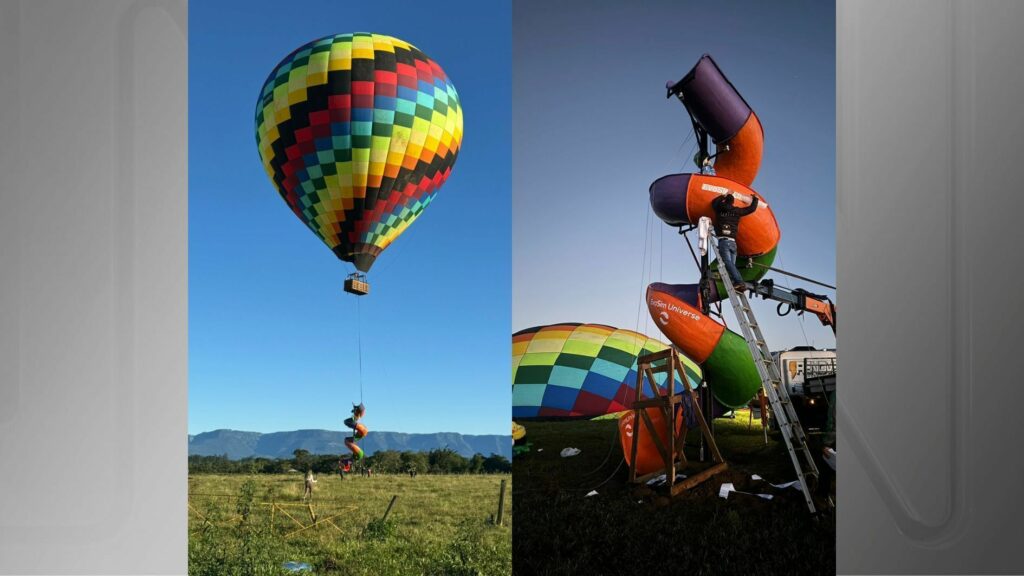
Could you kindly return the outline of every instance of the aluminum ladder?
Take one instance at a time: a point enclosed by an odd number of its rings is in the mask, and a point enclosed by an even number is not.
[[[718,273],[732,304],[735,315],[739,322],[761,380],[762,385],[785,442],[809,510],[813,514],[816,510],[807,482],[807,476],[818,477],[818,470],[806,441],[806,435],[800,423],[792,403],[787,387],[783,385],[779,369],[773,358],[751,308],[748,300],[744,294],[736,291],[725,265],[714,242],[709,242],[713,247],[717,260]]]

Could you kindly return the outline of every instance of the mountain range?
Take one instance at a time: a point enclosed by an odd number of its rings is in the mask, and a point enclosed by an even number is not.
[[[300,430],[283,432],[265,433],[221,429],[189,436],[189,455],[219,456],[225,455],[234,460],[250,457],[291,458],[295,449],[303,449],[313,454],[341,454],[349,452],[344,445],[344,439],[351,434],[347,432],[324,430]],[[457,433],[409,433],[373,431],[358,443],[368,455],[384,450],[411,451],[428,451],[447,447],[466,457],[478,453],[488,456],[493,453],[512,458],[512,440],[510,435],[465,435]]]

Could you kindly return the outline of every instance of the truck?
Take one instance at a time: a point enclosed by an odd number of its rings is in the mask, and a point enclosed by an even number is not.
[[[829,423],[829,406],[835,402],[837,357],[835,349],[820,349],[810,346],[799,346],[782,351],[773,352],[772,356],[778,366],[782,379],[782,385],[786,387],[802,425],[807,429],[824,429]]]

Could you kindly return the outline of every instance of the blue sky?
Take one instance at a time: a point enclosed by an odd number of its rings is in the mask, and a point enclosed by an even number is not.
[[[363,392],[368,411],[365,421],[370,429],[409,432],[507,433],[510,416],[510,197],[511,41],[509,5],[502,2],[276,2],[194,2],[189,9],[189,431],[193,434],[223,427],[264,432],[316,428],[339,429],[353,402],[359,401],[357,321],[362,320]],[[380,257],[371,272],[372,294],[360,300],[340,290],[351,265],[339,261],[290,211],[262,170],[255,144],[254,114],[257,95],[269,71],[291,50],[319,36],[356,31],[378,32],[408,40],[442,65],[459,92],[465,115],[464,145],[452,175],[425,213]]]
[[[649,282],[694,283],[700,277],[680,236],[650,214],[647,189],[652,181],[665,174],[692,171],[693,141],[687,113],[677,100],[665,100],[665,82],[681,78],[705,52],[711,54],[761,119],[765,132],[765,151],[761,169],[753,187],[771,203],[783,233],[775,266],[835,284],[835,19],[833,2],[814,0],[781,2],[611,1],[564,1],[516,0],[513,11],[513,125],[513,328],[569,321],[604,323],[661,337],[642,302],[642,290]],[[776,317],[773,303],[757,302],[754,308],[773,350],[802,344],[834,347],[833,333],[814,318]]]

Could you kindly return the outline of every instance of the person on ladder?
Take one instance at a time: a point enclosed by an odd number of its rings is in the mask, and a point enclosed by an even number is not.
[[[736,238],[738,234],[740,219],[744,216],[751,214],[756,210],[759,200],[755,195],[749,206],[742,208],[735,207],[734,193],[730,190],[727,194],[715,198],[711,204],[716,215],[715,224],[716,235],[718,239],[719,255],[723,259],[729,275],[737,290],[741,292],[746,289],[746,283],[736,265],[737,251]]]
[[[344,421],[344,425],[353,430],[353,435],[345,439],[345,444],[352,454],[342,457],[339,464],[342,473],[350,472],[353,462],[360,460],[364,457],[364,451],[357,445],[357,441],[365,437],[368,432],[366,427],[358,421],[365,415],[365,406],[361,403],[352,407],[352,415]]]

